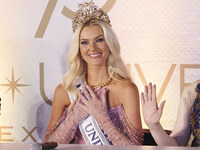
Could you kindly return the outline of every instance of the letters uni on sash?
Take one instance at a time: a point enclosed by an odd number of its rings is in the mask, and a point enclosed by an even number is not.
[[[89,124],[85,126],[85,131],[86,131],[88,138],[89,136],[93,145],[103,145],[102,141],[101,140],[97,134],[97,133],[94,128],[92,124],[92,122],[89,123]]]

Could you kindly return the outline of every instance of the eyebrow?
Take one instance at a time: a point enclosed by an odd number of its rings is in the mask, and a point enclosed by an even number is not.
[[[102,36],[105,36],[103,35],[99,35],[96,37],[94,38],[97,39]],[[89,40],[87,39],[79,39],[82,40]]]

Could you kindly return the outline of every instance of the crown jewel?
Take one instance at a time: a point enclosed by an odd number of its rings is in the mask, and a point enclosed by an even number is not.
[[[85,23],[90,20],[96,19],[104,22],[111,26],[109,17],[108,16],[102,9],[98,8],[92,0],[90,2],[82,4],[79,4],[79,10],[77,11],[76,12],[74,17],[73,18],[72,24],[73,32],[75,32],[76,28],[81,24]]]

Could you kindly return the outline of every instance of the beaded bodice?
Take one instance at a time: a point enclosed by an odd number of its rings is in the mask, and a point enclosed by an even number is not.
[[[75,143],[81,144],[85,144],[84,138],[83,137],[78,127],[78,126],[71,127],[69,121],[70,121],[67,116],[68,116],[68,113],[67,108],[66,108],[61,117],[55,124],[53,127],[49,128],[46,134],[46,139],[50,141],[56,141],[59,143],[68,143],[71,141],[69,137],[71,137],[71,139],[74,135],[75,133]],[[137,145],[141,145],[143,142],[143,133],[139,131],[133,126],[132,125],[128,119],[125,113],[123,106],[121,104],[116,107],[109,109],[108,112],[110,118],[112,122],[113,123],[111,128],[113,128],[113,124],[125,137],[127,137],[132,144]],[[79,78],[75,84],[79,89],[81,89],[83,84],[84,84],[82,78]],[[71,102],[72,104],[75,99],[70,93],[68,93]],[[73,128],[74,130],[75,128],[74,132],[71,132],[69,133],[68,128]],[[104,134],[109,141],[111,145],[112,143],[108,136]],[[67,128],[66,126],[68,126],[69,127]],[[102,131],[104,130],[102,129],[101,129]]]
[[[119,130],[124,134],[131,140],[136,144],[139,145],[143,142],[143,133],[140,132],[131,125],[126,116],[122,105],[121,104],[116,107],[112,108],[108,111],[110,119],[111,119],[113,123],[118,129]],[[77,143],[81,144],[85,144],[84,140],[79,130],[77,130],[76,135],[78,138],[78,139]]]

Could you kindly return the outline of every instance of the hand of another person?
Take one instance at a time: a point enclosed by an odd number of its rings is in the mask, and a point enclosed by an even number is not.
[[[163,109],[165,102],[164,100],[162,103],[161,102],[159,109],[158,107],[156,95],[156,85],[153,85],[153,88],[151,82],[149,85],[144,87],[144,94],[142,91],[141,96],[141,98],[142,108],[144,120],[146,124],[149,128],[152,128],[156,126],[156,124],[158,124],[162,114]]]
[[[97,91],[93,91],[90,86],[87,85],[87,86],[83,88],[81,92],[79,93],[80,101],[82,105],[80,105],[86,112],[95,117],[95,118],[100,116],[105,115],[107,116],[108,114],[107,106],[106,95],[107,90],[104,88],[100,89]]]

